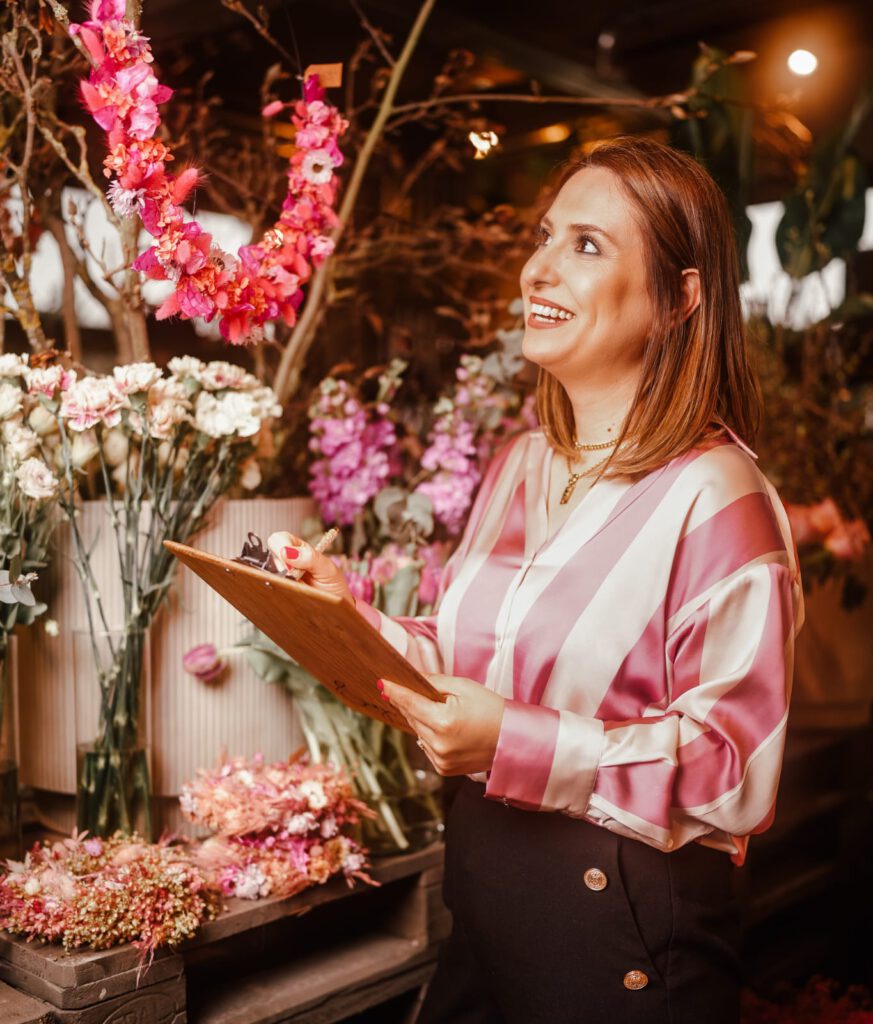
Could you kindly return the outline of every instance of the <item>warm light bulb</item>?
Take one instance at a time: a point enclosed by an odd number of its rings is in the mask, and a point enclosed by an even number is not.
[[[790,54],[787,61],[789,70],[795,74],[801,76],[807,76],[813,73],[816,69],[818,65],[818,60],[816,56],[808,50],[802,49],[797,49]]]
[[[478,132],[472,131],[468,134],[468,138],[475,148],[475,159],[482,159],[499,143],[499,139],[496,133],[492,131]]]

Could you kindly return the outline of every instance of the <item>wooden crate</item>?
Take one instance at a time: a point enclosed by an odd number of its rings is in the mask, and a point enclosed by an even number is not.
[[[138,977],[138,952],[130,946],[66,954],[56,945],[35,945],[0,933],[0,978],[28,997],[46,1004],[52,1021],[61,1024],[189,1024],[329,1024],[423,984],[433,970],[437,943],[447,934],[450,918],[441,900],[442,846],[436,845],[417,853],[377,861],[372,875],[381,885],[348,887],[341,878],[288,899],[228,900],[228,910],[177,951],[158,954],[149,970]],[[22,1024],[40,1019],[23,1017]]]

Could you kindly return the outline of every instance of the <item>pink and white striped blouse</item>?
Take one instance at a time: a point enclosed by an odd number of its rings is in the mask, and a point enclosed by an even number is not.
[[[795,635],[802,620],[802,597],[795,551],[783,505],[742,442],[717,441],[684,454],[634,483],[623,477],[596,482],[550,539],[547,534],[546,498],[552,452],[541,431],[533,431],[508,444],[489,467],[461,543],[446,570],[437,614],[429,617],[392,619],[359,604],[366,617],[419,669],[475,679],[507,699],[495,759],[484,780],[487,796],[530,810],[558,810],[668,851],[695,840],[728,852],[741,864],[750,834],[767,828],[772,816],[783,752]]]

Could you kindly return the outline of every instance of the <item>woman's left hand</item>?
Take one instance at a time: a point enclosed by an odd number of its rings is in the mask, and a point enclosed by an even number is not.
[[[389,680],[381,680],[383,694],[404,715],[419,738],[422,748],[439,774],[447,776],[475,773],[490,770],[495,755],[505,702],[503,698],[472,679],[436,674],[426,676],[434,688],[447,695],[445,702],[435,702]]]

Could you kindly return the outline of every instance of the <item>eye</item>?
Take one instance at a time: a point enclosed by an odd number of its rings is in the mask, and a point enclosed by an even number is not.
[[[535,239],[534,241],[535,247],[542,247],[548,244],[548,242],[552,239],[547,229],[541,225],[535,230]]]
[[[599,254],[600,250],[590,235],[586,234],[581,234],[577,237],[576,246],[576,251],[585,254]]]

